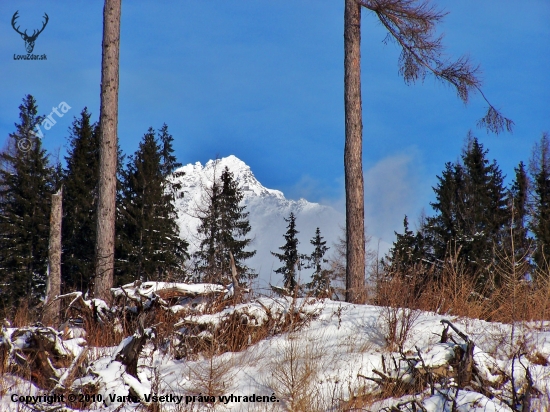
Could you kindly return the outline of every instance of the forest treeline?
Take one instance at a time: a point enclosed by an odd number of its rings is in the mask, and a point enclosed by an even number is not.
[[[93,292],[99,172],[99,125],[85,107],[73,121],[67,137],[68,151],[63,163],[47,153],[35,131],[45,117],[39,115],[36,100],[29,94],[20,106],[20,118],[0,155],[0,313],[11,314],[21,303],[27,308],[36,308],[44,298],[48,273],[48,249],[51,197],[62,188],[63,200],[61,272],[63,293],[72,291]],[[256,253],[251,247],[252,240],[248,235],[251,230],[247,212],[242,204],[243,194],[231,171],[225,168],[221,174],[203,187],[203,201],[196,212],[200,220],[197,234],[186,234],[182,236],[198,236],[200,243],[197,251],[190,256],[187,243],[180,235],[174,203],[176,197],[184,195],[178,182],[183,173],[174,155],[173,138],[165,123],[158,131],[150,127],[142,137],[136,152],[128,157],[118,150],[116,217],[115,286],[136,280],[201,282],[231,284],[231,258],[235,264],[239,285],[246,286],[258,276],[245,262]],[[293,259],[290,265],[292,274],[296,263],[293,255],[281,255],[283,260]],[[321,270],[318,258],[316,267]]]
[[[522,160],[514,170],[514,178],[510,186],[505,185],[504,176],[496,161],[488,159],[488,150],[469,132],[459,161],[446,163],[434,189],[435,201],[430,204],[434,212],[433,216],[421,216],[417,231],[410,230],[407,216],[405,215],[403,233],[396,233],[396,239],[390,252],[383,262],[385,271],[404,273],[420,266],[437,267],[451,256],[464,264],[464,269],[484,288],[496,288],[506,280],[495,269],[504,261],[513,261],[517,267],[518,274],[532,281],[547,269],[550,256],[550,136],[545,132],[535,147],[527,166]],[[438,276],[436,271],[430,276]]]
[[[34,132],[36,127],[45,118],[39,114],[36,100],[28,94],[20,107],[20,119],[0,155],[0,292],[3,312],[11,312],[21,301],[33,309],[44,298],[48,269],[48,249],[51,195],[62,188],[63,202],[62,237],[62,292],[92,290],[94,263],[99,171],[99,127],[85,107],[73,121],[67,137],[68,152],[63,165],[43,148],[41,140]],[[127,273],[135,273],[138,279],[158,279],[166,277],[168,273],[178,274],[187,256],[187,243],[180,239],[172,201],[177,189],[168,178],[180,165],[176,162],[172,146],[173,138],[169,133],[167,125],[163,125],[157,132],[150,128],[141,139],[138,150],[127,158],[119,151],[117,194],[117,283],[135,279]]]
[[[374,253],[367,253],[366,293],[372,303],[418,306],[429,294],[431,303],[424,309],[440,310],[450,282],[464,295],[464,302],[486,302],[513,287],[533,291],[549,288],[548,263],[550,256],[550,136],[544,132],[527,163],[520,162],[508,187],[496,160],[489,160],[487,149],[470,132],[459,161],[446,163],[434,189],[433,215],[421,217],[417,230],[412,230],[405,215],[403,233],[398,233],[390,252],[379,261]],[[99,126],[85,107],[73,121],[67,137],[68,151],[63,163],[46,152],[33,130],[43,119],[32,96],[27,95],[20,107],[20,119],[0,155],[0,292],[2,313],[12,313],[20,303],[34,309],[44,297],[48,270],[48,245],[51,195],[63,189],[62,244],[62,291],[93,291],[99,166]],[[247,210],[242,204],[243,194],[231,172],[226,168],[214,179],[203,187],[203,201],[196,213],[200,220],[198,231],[199,247],[191,256],[176,222],[175,198],[184,195],[178,182],[182,173],[174,153],[172,136],[165,123],[157,130],[151,128],[143,135],[135,153],[128,156],[118,152],[115,269],[115,286],[138,280],[201,282],[228,284],[232,282],[232,266],[234,262],[239,285],[249,287],[258,274],[245,263],[254,253]],[[329,247],[318,228],[310,242],[314,250],[307,256],[298,250],[296,215],[288,216],[282,247],[272,253],[282,264],[274,270],[284,285],[278,292],[340,299],[344,297],[346,264],[345,230],[328,257]],[[406,293],[393,293],[400,286]]]
[[[515,167],[511,184],[505,185],[503,173],[495,160],[490,160],[487,150],[470,131],[459,160],[446,163],[433,188],[435,199],[430,205],[433,210],[432,216],[420,216],[416,230],[412,230],[406,215],[402,233],[396,233],[396,239],[389,253],[375,268],[374,284],[376,303],[412,307],[441,312],[505,321],[521,319],[542,319],[548,316],[548,295],[550,281],[550,136],[545,132],[533,148],[531,157],[526,163],[522,161]]]

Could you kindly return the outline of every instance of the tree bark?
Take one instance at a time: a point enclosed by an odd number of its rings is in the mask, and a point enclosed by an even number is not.
[[[110,302],[110,289],[113,284],[115,240],[115,232],[117,152],[118,99],[119,81],[119,56],[120,34],[121,0],[105,0],[102,52],[100,127],[100,166],[96,245],[95,250],[95,260],[94,297]]]
[[[345,111],[345,142],[344,157],[346,204],[346,241],[347,245],[346,260],[346,301],[354,303],[364,303],[366,299],[365,284],[365,242],[364,219],[364,192],[362,162],[362,114],[360,57],[361,27],[361,5],[355,0],[345,0],[344,29],[344,89]]]
[[[43,323],[49,326],[53,326],[59,322],[60,308],[60,300],[55,300],[61,291],[61,237],[62,215],[62,187],[57,193],[52,195],[50,219],[49,251],[48,264],[48,271],[47,288],[45,304],[45,308],[43,314]]]

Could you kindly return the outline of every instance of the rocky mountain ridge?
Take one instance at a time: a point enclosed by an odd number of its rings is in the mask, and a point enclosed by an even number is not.
[[[253,238],[252,249],[257,250],[257,254],[246,263],[258,272],[260,286],[265,286],[269,282],[273,284],[280,284],[279,276],[272,271],[280,266],[279,261],[269,253],[277,250],[284,242],[283,235],[286,231],[287,224],[284,220],[292,211],[296,216],[300,253],[310,253],[312,249],[309,241],[314,235],[316,227],[320,227],[322,235],[330,247],[337,240],[345,221],[344,215],[330,206],[310,202],[305,199],[294,200],[286,199],[281,191],[264,187],[256,178],[248,165],[233,155],[223,158],[209,161],[204,165],[198,162],[181,167],[175,172],[184,172],[183,176],[177,179],[184,197],[176,200],[176,205],[181,236],[190,243],[190,253],[196,251],[200,241],[197,237],[197,230],[199,223],[198,215],[201,207],[205,204],[204,190],[212,185],[214,178],[218,178],[226,166],[232,172],[244,194],[243,202],[249,215],[252,230],[249,236]],[[303,272],[304,281],[309,281],[309,273]]]

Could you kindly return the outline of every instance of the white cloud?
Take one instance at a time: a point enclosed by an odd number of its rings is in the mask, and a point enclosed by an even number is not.
[[[406,153],[386,157],[364,172],[365,198],[365,218],[368,232],[378,238],[383,242],[392,243],[395,237],[394,231],[401,232],[403,219],[405,214],[409,217],[409,221],[414,223],[422,207],[426,202],[426,188],[422,187],[419,166],[419,153],[413,149]]]

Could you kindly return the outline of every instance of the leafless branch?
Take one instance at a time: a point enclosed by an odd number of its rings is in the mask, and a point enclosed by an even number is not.
[[[436,37],[435,28],[447,13],[438,10],[427,0],[358,0],[359,4],[375,13],[384,27],[388,30],[389,35],[385,41],[391,39],[396,41],[401,47],[402,51],[399,60],[399,71],[407,84],[422,80],[430,73],[444,83],[452,85],[456,90],[458,97],[466,104],[472,92],[479,92],[488,105],[487,113],[478,123],[478,127],[484,127],[487,131],[497,134],[505,130],[511,132],[514,124],[512,120],[503,116],[490,102],[482,91],[479,76],[480,71],[479,66],[473,64],[467,56],[462,56],[454,61],[449,61],[442,58],[442,36]]]

